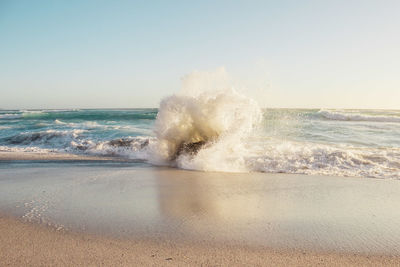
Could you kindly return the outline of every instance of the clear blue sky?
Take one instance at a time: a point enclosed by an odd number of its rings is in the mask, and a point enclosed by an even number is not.
[[[223,66],[240,87],[246,87],[246,93],[256,98],[263,106],[274,107],[400,108],[400,1],[351,1],[168,1],[84,1],[58,0],[44,1],[0,0],[0,108],[27,108],[156,107],[163,96],[176,92],[180,87],[180,77],[195,70],[212,70]]]

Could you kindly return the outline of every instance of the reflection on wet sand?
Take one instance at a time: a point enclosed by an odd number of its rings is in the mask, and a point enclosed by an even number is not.
[[[396,192],[400,192],[400,184],[396,181],[381,183],[376,180],[371,180],[337,177],[309,176],[253,173],[249,174],[225,173],[212,173],[170,170],[158,170],[153,173],[158,189],[159,215],[164,229],[169,229],[171,236],[179,236],[209,240],[237,241],[246,243],[279,247],[310,247],[316,249],[330,249],[348,251],[380,251],[384,253],[400,253],[400,233],[396,226],[400,221],[400,216],[396,211],[400,198]]]
[[[290,238],[306,238],[306,235],[315,235],[308,229],[302,229],[302,224],[309,219],[300,213],[304,212],[307,217],[309,212],[315,212],[315,205],[305,203],[301,206],[302,201],[309,201],[304,195],[304,189],[310,185],[310,181],[303,181],[303,184],[288,182],[283,175],[268,175],[260,173],[221,173],[174,170],[166,169],[153,172],[158,189],[158,197],[160,218],[163,223],[162,228],[167,229],[171,235],[195,238],[229,241],[247,242],[257,244],[287,245]]]
[[[260,213],[260,209],[266,210],[270,210],[269,204],[262,201],[263,197],[262,194],[255,194],[248,191],[254,184],[256,178],[241,174],[217,173],[210,173],[191,171],[173,171],[175,175],[171,176],[171,171],[158,171],[154,173],[159,190],[158,195],[161,215],[170,220],[190,222],[193,224],[205,222],[216,224],[233,223],[244,220],[248,221],[259,217]],[[249,179],[253,180],[249,184]]]
[[[0,171],[0,211],[5,210],[34,222],[49,222],[56,226],[122,237],[138,237],[168,240],[179,239],[184,240],[234,242],[274,247],[297,248],[311,248],[315,249],[400,254],[400,215],[399,211],[400,195],[400,181],[336,177],[254,173],[212,173],[188,171],[166,168],[132,168],[89,166],[80,167],[60,165],[55,167],[14,167]]]

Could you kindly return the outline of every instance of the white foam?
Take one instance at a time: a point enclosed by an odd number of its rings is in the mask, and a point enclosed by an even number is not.
[[[78,123],[72,122],[70,123],[64,122],[58,119],[57,119],[53,121],[55,122],[53,123],[60,125],[64,125],[75,128],[99,128],[97,127],[103,128],[101,127],[105,128],[107,127],[103,125],[99,125],[97,122],[93,121],[86,121]]]
[[[123,139],[123,142],[127,142],[127,144],[119,146],[117,145],[113,145],[111,141],[107,141],[95,142],[90,140],[83,142],[79,143],[75,142],[71,142],[71,148],[85,147],[85,153],[97,155],[108,156],[120,156],[127,157],[132,159],[149,160],[148,145],[146,144],[153,143],[155,139],[150,137],[139,136],[137,137],[128,137]]]
[[[151,148],[153,152],[150,161],[159,164],[171,164],[182,168],[209,171],[247,171],[244,161],[246,153],[244,143],[247,136],[251,133],[261,120],[261,111],[256,102],[238,93],[226,84],[226,73],[221,69],[215,72],[198,72],[184,77],[182,90],[177,94],[164,98],[161,102],[155,125],[155,131],[157,140]],[[177,156],[180,146],[184,143],[188,144],[205,141],[206,145],[195,155],[190,153],[183,153]]]
[[[48,149],[42,148],[35,146],[19,147],[1,146],[0,147],[0,151],[3,152],[28,152],[45,153],[54,152],[57,150],[52,149]]]
[[[288,173],[311,174],[342,176],[365,177],[388,178],[400,178],[400,148],[371,148],[361,147],[339,146],[285,141],[281,140],[278,140],[262,146],[258,145],[252,149],[254,153],[252,157],[245,158],[250,170],[273,173]]]
[[[22,115],[20,114],[9,113],[11,114],[6,113],[8,114],[0,114],[0,119],[17,119],[22,117]]]
[[[362,114],[354,112],[336,111],[322,109],[317,113],[319,114],[323,117],[330,120],[349,121],[361,121],[382,122],[400,122],[400,116],[394,116],[374,115],[370,115]]]
[[[57,119],[53,122],[56,124],[63,125],[68,124]]]
[[[167,164],[181,168],[206,171],[249,172],[273,172],[328,175],[391,178],[400,178],[400,149],[392,148],[356,147],[288,141],[258,135],[254,130],[261,120],[261,110],[254,101],[238,93],[228,86],[226,73],[222,70],[212,73],[205,73],[197,72],[184,78],[182,91],[174,95],[164,98],[161,102],[155,126],[156,140],[150,146],[148,155],[150,162],[158,164]],[[348,111],[337,111],[321,110],[317,113],[326,118],[334,120],[347,120],[400,122],[400,117],[393,116],[369,115]],[[192,144],[199,142],[205,143],[197,153],[184,152],[180,153],[182,144]]]
[[[86,131],[82,129],[62,130],[50,130],[34,132],[22,132],[15,136],[8,138],[8,142],[11,144],[20,145],[27,145],[32,146],[30,145],[38,146],[42,145],[49,144],[55,145],[55,149],[56,148],[64,147],[66,143],[67,144],[73,140],[77,139],[80,135]]]

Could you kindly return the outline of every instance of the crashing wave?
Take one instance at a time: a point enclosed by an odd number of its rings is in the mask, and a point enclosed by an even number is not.
[[[260,109],[255,101],[238,93],[233,89],[228,87],[216,88],[209,86],[211,80],[224,78],[226,74],[223,69],[216,73],[207,73],[197,72],[184,78],[182,91],[177,94],[164,98],[161,102],[155,125],[155,130],[157,141],[152,148],[152,162],[158,164],[168,164],[187,169],[214,171],[247,171],[244,162],[244,158],[247,152],[244,146],[246,139],[260,122],[262,114]]]
[[[11,113],[7,113],[5,114],[0,114],[0,119],[7,120],[9,120],[21,118],[22,115],[20,114]]]
[[[323,109],[318,112],[319,116],[320,114],[323,118],[331,120],[348,121],[361,121],[382,122],[393,122],[397,123],[398,121],[400,124],[400,116],[394,116],[372,115],[365,115],[365,114],[346,112],[325,110]]]
[[[6,142],[13,145],[41,145],[53,143],[60,143],[65,144],[65,143],[77,138],[77,137],[86,130],[76,129],[74,130],[50,130],[35,132],[24,132],[11,137],[5,138]]]
[[[240,94],[229,86],[227,74],[222,69],[215,72],[196,72],[184,77],[182,90],[176,94],[162,99],[159,109],[129,110],[81,110],[3,111],[0,115],[0,151],[18,152],[31,151],[70,153],[105,156],[114,156],[149,162],[158,165],[167,165],[185,169],[207,171],[289,173],[387,178],[400,179],[400,139],[398,138],[400,117],[399,111],[361,110],[265,110],[263,115],[257,104],[252,100]],[[341,121],[362,121],[379,123],[363,123],[361,128],[358,123],[345,123]]]
[[[79,150],[89,154],[105,156],[123,156],[132,159],[144,160],[148,160],[148,147],[150,143],[152,143],[154,138],[146,137],[128,137],[126,138],[121,138],[108,141],[102,141],[98,142],[90,141],[80,142],[82,143],[72,142],[71,145],[72,147]]]
[[[278,140],[257,150],[260,150],[252,157],[247,158],[247,162],[253,171],[273,173],[293,173],[302,174],[325,175],[347,176],[358,177],[393,178],[400,178],[400,149],[396,148],[389,149],[344,147],[318,144],[291,142],[283,142]]]
[[[36,147],[44,147],[42,149],[51,148],[60,152],[83,152],[91,154],[114,156],[128,156],[133,157],[133,152],[143,150],[147,147],[151,139],[150,137],[129,137],[103,141],[95,141],[83,135],[88,130],[77,129],[72,130],[51,130],[35,132],[25,132],[11,137],[5,138],[6,143],[21,148],[21,146],[38,148]],[[3,147],[5,150],[6,146]]]

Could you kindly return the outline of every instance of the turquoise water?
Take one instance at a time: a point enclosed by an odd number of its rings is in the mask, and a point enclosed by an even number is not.
[[[309,109],[264,109],[262,123],[244,142],[247,151],[243,155],[246,167],[250,171],[337,175],[342,176],[361,176],[383,178],[400,178],[400,110],[331,110]],[[124,109],[88,110],[0,110],[0,151],[11,151],[63,152],[104,156],[117,156],[151,162],[155,152],[150,149],[157,139],[154,129],[158,109]]]
[[[105,142],[121,138],[130,138],[140,136],[152,136],[152,129],[157,113],[157,109],[135,109],[133,110],[30,110],[18,111],[4,110],[0,111],[0,144],[3,150],[34,151],[38,151],[81,152],[92,145],[98,145]]]

